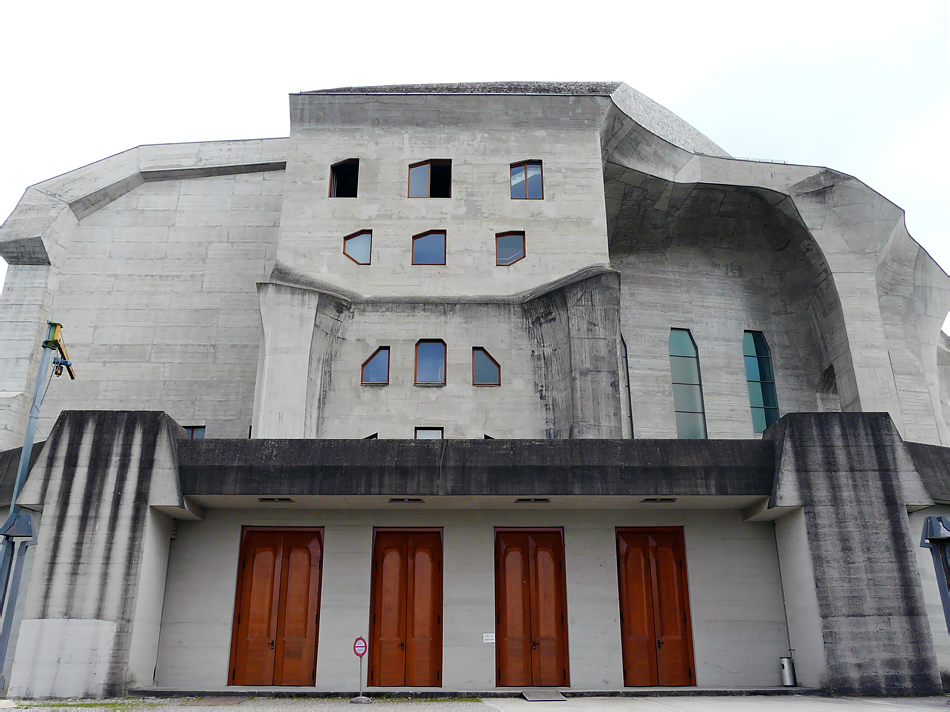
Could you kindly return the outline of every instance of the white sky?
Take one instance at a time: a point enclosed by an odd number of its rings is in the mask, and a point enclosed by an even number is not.
[[[705,1],[544,3],[488,0],[463,5],[449,2],[219,2],[164,0],[158,3],[102,2],[9,2],[0,13],[3,31],[0,59],[0,219],[8,215],[27,186],[139,144],[280,136],[288,133],[288,92],[349,85],[516,80],[622,80],[680,115],[733,155],[826,166],[854,175],[906,210],[908,231],[950,272],[950,148],[950,23],[947,0],[825,0],[788,3]]]

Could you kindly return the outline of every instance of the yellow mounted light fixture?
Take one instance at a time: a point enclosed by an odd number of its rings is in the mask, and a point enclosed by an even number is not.
[[[75,380],[76,376],[67,352],[66,346],[62,338],[62,325],[54,322],[48,322],[48,331],[46,340],[42,343],[44,347],[58,352],[60,364],[54,360],[54,364],[59,369],[57,375],[65,368],[72,380]]]

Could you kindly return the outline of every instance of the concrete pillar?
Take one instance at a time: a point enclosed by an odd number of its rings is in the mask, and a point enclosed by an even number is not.
[[[184,431],[162,412],[64,411],[54,426],[18,502],[44,512],[8,693],[15,697],[86,697],[123,695],[130,686],[151,686],[156,659],[171,523],[169,516],[153,508],[182,507],[177,468],[176,443]]]
[[[799,413],[786,415],[764,435],[776,446],[776,474],[770,506],[802,508],[777,522],[776,529],[792,646],[796,648],[803,683],[822,687],[834,694],[883,695],[938,695],[942,689],[916,565],[915,546],[909,530],[907,505],[924,505],[930,499],[890,417],[885,413]]]
[[[257,379],[252,435],[256,438],[304,438],[307,409],[309,363],[317,309],[321,295],[315,291],[276,284],[263,283],[258,285],[263,332]]]
[[[581,438],[601,438],[614,439],[623,437],[620,360],[620,275],[614,271],[579,280],[529,300],[523,306],[525,325],[534,342],[533,353],[539,392],[547,423],[547,436],[552,439]]]

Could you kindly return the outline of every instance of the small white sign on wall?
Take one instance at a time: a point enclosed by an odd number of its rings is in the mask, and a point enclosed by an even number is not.
[[[495,633],[483,633],[483,643],[495,643]]]

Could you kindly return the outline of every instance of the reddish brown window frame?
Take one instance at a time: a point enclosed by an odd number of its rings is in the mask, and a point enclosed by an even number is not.
[[[390,378],[391,352],[390,346],[380,346],[361,364],[361,385],[388,385]],[[377,356],[383,350],[388,351],[386,381],[382,382],[375,381],[371,382],[365,382],[364,375],[365,366]]]
[[[426,160],[409,164],[407,172],[407,197],[411,198],[428,199],[432,199],[432,164],[447,164],[451,169],[452,159],[428,159]],[[429,183],[427,192],[428,194],[424,196],[414,196],[410,195],[411,189],[411,169],[427,164],[429,165]],[[442,198],[434,198],[437,199],[450,199],[452,196],[452,186],[450,179],[449,188],[449,195]],[[542,175],[542,193],[543,191],[543,173]]]
[[[414,439],[418,439],[418,431],[423,430],[437,430],[441,432],[442,438],[440,439],[445,439],[444,432],[444,427],[438,426],[418,426],[414,428]],[[430,439],[435,439],[434,437]]]
[[[433,229],[412,236],[412,249],[411,264],[423,266],[443,266],[446,264],[447,252],[447,231],[443,229]],[[415,261],[415,241],[419,238],[425,237],[433,234],[442,234],[444,243],[443,248],[443,261],[439,263],[429,262],[424,263]]]
[[[358,197],[356,196],[339,196],[335,195],[336,184],[334,171],[337,167],[345,164],[354,163],[359,164],[359,158],[348,158],[331,164],[330,169],[330,177],[328,191],[328,197],[334,198],[341,197]],[[357,178],[357,187],[358,185],[358,176]],[[357,195],[358,193],[358,186],[357,188]]]
[[[372,251],[373,231],[370,229],[362,229],[343,237],[343,244],[342,251],[345,256],[356,264],[362,266],[367,266],[371,265],[372,255]],[[346,252],[346,242],[350,239],[364,234],[369,234],[370,238],[369,261],[365,263],[362,263],[356,260]]]
[[[509,195],[512,200],[544,200],[545,198],[543,161],[539,159],[528,160],[511,163],[509,167]],[[541,198],[528,198],[527,183],[527,165],[538,165],[541,171]],[[517,198],[511,197],[511,169],[521,166],[525,168],[525,198]]]
[[[515,231],[507,231],[495,234],[496,243],[496,266],[510,266],[524,259],[525,259],[527,253],[526,248],[526,235],[525,231],[513,230]],[[498,238],[512,236],[514,235],[518,235],[522,237],[523,245],[523,255],[517,259],[507,263],[500,263],[498,259]]]
[[[482,387],[501,387],[501,366],[491,355],[485,347],[472,347],[472,382],[473,386]],[[475,380],[475,351],[481,351],[498,369],[498,383],[480,383]]]
[[[414,353],[414,384],[425,386],[444,386],[447,382],[447,346],[445,341],[441,339],[421,339],[416,342]],[[443,347],[443,382],[418,382],[418,349],[419,345],[424,343],[440,343]]]

